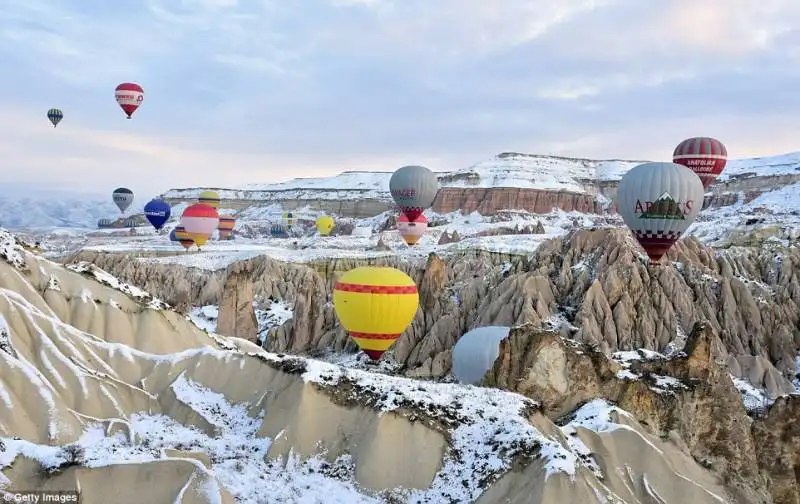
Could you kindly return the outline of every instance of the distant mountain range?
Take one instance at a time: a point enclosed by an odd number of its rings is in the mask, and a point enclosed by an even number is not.
[[[624,160],[597,160],[513,153],[504,153],[461,170],[438,173],[441,187],[458,188],[478,188],[501,187],[563,191],[580,194],[593,193],[592,187],[600,183],[617,181],[627,170],[644,161]],[[94,228],[98,219],[116,217],[121,215],[109,196],[72,193],[49,189],[26,190],[24,186],[18,184],[13,187],[7,185],[0,190],[0,226],[11,229],[64,227],[69,228]],[[204,189],[216,189],[224,199],[258,201],[261,205],[291,200],[357,200],[362,199],[391,200],[387,186],[392,172],[344,172],[333,177],[296,179],[276,184],[251,184],[236,188],[220,188],[206,187],[170,189],[162,195],[174,203],[192,200]],[[776,156],[730,160],[720,181],[753,176],[779,176],[800,177],[800,152]],[[137,199],[128,214],[140,213],[145,201]]]

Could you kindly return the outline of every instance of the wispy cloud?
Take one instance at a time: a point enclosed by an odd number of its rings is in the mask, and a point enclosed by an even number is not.
[[[1,177],[99,187],[133,176],[150,192],[181,184],[241,184],[336,172],[345,169],[393,169],[397,163],[428,162],[436,169],[454,169],[504,150],[590,156],[634,157],[668,156],[675,142],[691,134],[715,134],[728,143],[731,154],[743,156],[797,148],[794,120],[800,110],[794,92],[800,84],[800,4],[795,0],[677,0],[665,3],[633,0],[364,0],[311,0],[300,2],[273,0],[142,0],[125,4],[92,0],[8,0],[0,6],[0,64],[4,69],[0,129]],[[113,101],[113,86],[129,79],[143,84],[146,102],[129,122]],[[65,109],[65,120],[54,131],[43,115],[52,105]]]

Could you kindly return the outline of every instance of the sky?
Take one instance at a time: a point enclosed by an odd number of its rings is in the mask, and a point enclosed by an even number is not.
[[[175,187],[229,187],[335,174],[347,170],[391,171],[405,164],[422,164],[436,171],[461,169],[504,151],[579,157],[668,160],[678,141],[695,135],[714,136],[725,142],[732,159],[800,151],[800,3],[796,0],[256,0],[59,0],[4,0],[0,10],[0,192],[63,190],[106,194],[120,185],[153,196]],[[129,80],[141,84],[146,96],[140,108],[129,121],[114,101],[114,87]],[[50,107],[62,108],[65,118],[55,129],[45,117]]]

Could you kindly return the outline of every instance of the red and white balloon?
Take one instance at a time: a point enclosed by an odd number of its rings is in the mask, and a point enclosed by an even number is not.
[[[139,107],[142,103],[144,98],[144,92],[141,86],[135,83],[120,83],[115,90],[115,98],[118,104],[126,114],[129,120],[133,114]]]
[[[412,222],[405,213],[401,213],[397,223],[397,228],[401,236],[408,245],[411,246],[415,245],[427,230],[428,222],[425,216],[421,214],[415,219]]]

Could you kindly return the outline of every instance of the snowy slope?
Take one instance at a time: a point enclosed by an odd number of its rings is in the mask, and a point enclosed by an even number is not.
[[[121,215],[119,210],[110,200],[90,199],[83,199],[75,197],[56,198],[0,196],[0,225],[8,229],[29,228],[43,228],[64,227],[91,228],[96,227],[97,220],[101,218],[115,218]]]
[[[343,367],[310,359],[271,354],[241,340],[201,332],[177,330],[178,315],[164,305],[144,307],[148,294],[88,265],[66,268],[47,262],[23,249],[10,234],[0,229],[0,362],[5,370],[0,377],[0,470],[0,488],[19,488],[22,481],[55,479],[72,467],[82,468],[81,489],[87,501],[98,502],[113,488],[119,501],[133,502],[128,489],[135,489],[142,502],[180,502],[195,478],[203,495],[192,503],[230,502],[223,494],[242,504],[299,503],[385,503],[398,502],[438,504],[475,501],[502,476],[516,477],[516,472],[536,460],[523,478],[556,494],[552,502],[584,502],[588,491],[617,496],[628,490],[599,469],[621,467],[617,452],[633,458],[643,451],[657,464],[667,446],[635,426],[616,422],[627,413],[599,399],[577,410],[574,421],[560,428],[536,413],[536,403],[520,395],[495,389],[428,382]],[[704,504],[719,501],[699,497],[719,491],[671,469],[651,478],[662,489],[684,484],[693,503]],[[103,317],[111,312],[120,327],[128,316],[142,319],[126,326],[146,326],[147,338],[120,337],[118,327],[103,336]],[[41,295],[48,282],[49,298],[69,303],[63,313],[83,313],[82,325],[99,332],[90,334],[62,321]],[[395,484],[421,465],[426,482],[401,486]],[[581,440],[581,429],[598,435],[596,456]],[[393,477],[373,479],[365,468],[377,468]],[[619,504],[642,502],[643,492],[639,492]],[[379,493],[368,483],[393,482]],[[14,464],[20,455],[40,465]],[[97,280],[114,292],[101,295]],[[312,421],[317,414],[325,414],[325,422]],[[124,301],[138,304],[136,313]],[[627,470],[638,477],[639,466]],[[442,440],[440,449],[426,449]],[[151,344],[150,350],[133,345]],[[214,319],[213,308],[204,315]]]

